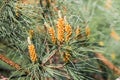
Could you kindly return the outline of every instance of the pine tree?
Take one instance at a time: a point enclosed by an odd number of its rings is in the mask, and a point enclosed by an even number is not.
[[[103,22],[100,22],[96,14],[100,14],[96,11],[100,9],[95,10],[95,8],[102,7],[98,5],[103,5],[103,2],[101,1],[83,0],[79,1],[79,0],[74,1],[70,0],[43,0],[37,1],[39,0],[34,1],[22,0],[5,0],[0,2],[0,60],[3,62],[0,62],[0,69],[3,70],[1,74],[5,76],[10,80],[66,80],[106,80],[111,79],[109,80],[115,79],[114,76],[110,77],[113,73],[112,71],[120,75],[119,69],[107,60],[102,54],[105,47],[103,42],[98,43],[99,40],[104,39],[108,39],[92,33],[95,30],[99,31],[100,28],[94,29],[92,26],[96,25],[101,26]],[[112,37],[119,36],[114,32],[115,34],[111,33]],[[109,7],[103,8],[108,10],[111,8],[109,3]],[[104,23],[108,26],[108,21]],[[96,19],[96,23],[92,21]],[[104,34],[108,32],[103,31]],[[101,17],[101,20],[105,18]],[[78,6],[80,7],[78,11]],[[109,29],[107,27],[105,30]],[[79,3],[80,5],[76,5]],[[8,73],[4,72],[8,71]],[[93,4],[93,6],[90,5]]]

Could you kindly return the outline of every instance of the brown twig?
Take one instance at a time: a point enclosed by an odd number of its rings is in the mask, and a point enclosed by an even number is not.
[[[7,80],[9,79],[1,74],[0,75],[0,80]]]
[[[20,70],[21,69],[20,65],[19,65],[8,58],[2,54],[0,54],[0,60],[6,63],[12,67],[17,68],[15,69]]]
[[[63,68],[65,64],[58,64],[56,65],[46,65],[46,67],[48,67],[52,69],[55,69],[60,71],[63,76],[64,74],[64,78],[65,77],[69,80],[71,80],[71,78],[69,74],[67,74],[67,73]]]
[[[56,66],[52,65],[48,65],[48,67],[46,64],[47,67],[55,69],[60,69],[64,67],[64,64],[57,64]]]
[[[52,54],[42,62],[43,65],[47,62],[55,55],[57,51],[55,49],[52,53],[54,54]]]
[[[96,57],[101,61],[109,68],[117,74],[120,75],[120,69],[117,67],[107,59],[104,57],[105,56],[100,53],[95,53]]]

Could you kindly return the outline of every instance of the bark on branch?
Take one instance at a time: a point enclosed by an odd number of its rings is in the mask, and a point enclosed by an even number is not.
[[[120,69],[117,67],[106,58],[104,57],[105,56],[100,53],[95,53],[96,57],[101,61],[110,69],[116,73],[118,75],[120,75]]]
[[[12,67],[13,67],[18,70],[20,70],[21,66],[20,68],[20,65],[19,65],[8,58],[2,54],[0,54],[0,60],[6,63]]]

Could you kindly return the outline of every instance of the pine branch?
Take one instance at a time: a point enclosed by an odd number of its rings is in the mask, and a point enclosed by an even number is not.
[[[0,60],[6,63],[12,67],[13,67],[18,70],[22,69],[21,68],[20,65],[14,62],[2,54],[0,54]]]
[[[106,58],[104,57],[105,56],[100,53],[95,53],[96,57],[106,65],[106,66],[117,74],[120,75],[120,69],[117,67]]]

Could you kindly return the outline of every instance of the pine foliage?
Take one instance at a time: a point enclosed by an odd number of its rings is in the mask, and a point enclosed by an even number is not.
[[[114,26],[117,26],[118,31],[120,30],[118,26],[119,22],[119,17],[118,10],[113,6],[117,7],[117,2],[117,1],[112,2],[112,0],[106,0],[106,2],[101,0],[37,0],[31,3],[27,2],[29,0],[23,1],[25,0],[4,0],[0,2],[0,58],[0,69],[3,70],[1,74],[5,76],[10,80],[111,80],[115,79],[118,75],[113,75],[114,73],[101,61],[97,58],[95,54],[98,53],[106,55],[110,60],[110,56],[109,56],[104,53],[112,53],[108,49],[112,49],[108,45],[112,40],[113,44],[117,41],[118,45],[120,40],[119,34],[114,30]],[[115,59],[116,55],[112,55],[112,59]],[[114,61],[116,65],[120,62]],[[116,4],[116,6],[111,4],[113,3]],[[10,73],[5,73],[6,70]],[[111,13],[115,11],[117,13]]]

